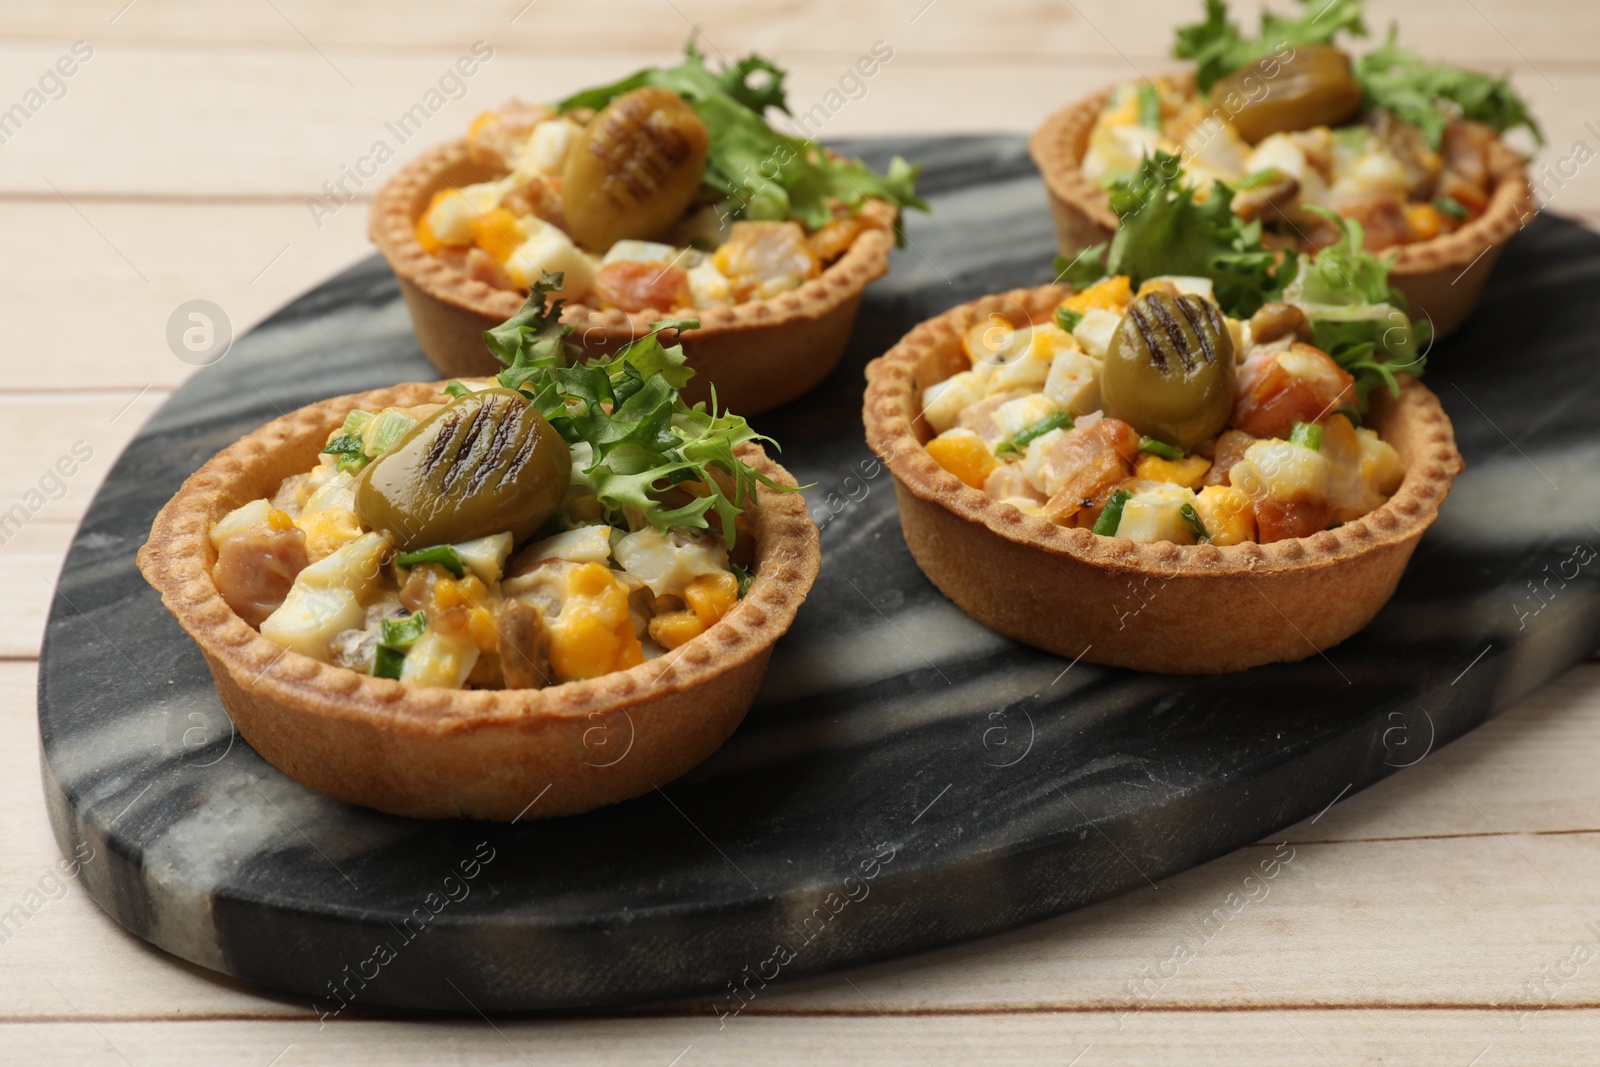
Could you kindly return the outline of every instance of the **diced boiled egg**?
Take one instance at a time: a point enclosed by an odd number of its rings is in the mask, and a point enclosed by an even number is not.
[[[1059,411],[1058,405],[1043,394],[1035,393],[1008,401],[1000,405],[994,412],[993,421],[1001,440],[1010,438],[1023,429]]]
[[[550,537],[530,545],[519,553],[517,561],[518,568],[530,565],[540,560],[553,558],[582,563],[606,563],[610,557],[612,528],[606,524],[580,527]]]
[[[593,288],[595,271],[592,260],[574,244],[570,237],[561,229],[534,216],[525,216],[521,221],[529,232],[528,238],[513,250],[503,265],[516,284],[526,286],[546,272],[564,274],[563,287],[556,295],[571,298],[585,294]]]
[[[1194,544],[1195,537],[1182,513],[1183,505],[1193,505],[1195,494],[1182,486],[1161,482],[1137,481],[1127,485],[1131,495],[1124,505],[1115,536],[1145,543],[1165,541],[1181,544]]]
[[[508,178],[446,190],[436,196],[426,212],[426,221],[434,236],[442,243],[453,245],[471,245],[474,240],[473,223],[498,206],[501,200],[512,187],[514,179]]]
[[[583,128],[568,119],[562,117],[544,121],[535,126],[519,155],[514,168],[521,173],[545,176],[562,175],[567,155]]]
[[[1073,330],[1073,335],[1085,353],[1102,360],[1122,319],[1121,313],[1099,308],[1093,308],[1083,313],[1082,319]]]
[[[1254,441],[1229,473],[1231,484],[1247,493],[1252,499],[1267,496],[1280,501],[1303,499],[1321,501],[1326,499],[1330,485],[1331,473],[1327,459],[1317,451],[1280,439]]]
[[[681,261],[687,257],[686,251],[668,244],[636,240],[619,240],[607,251],[602,261],[603,265],[623,261],[663,265],[674,264],[681,265]]]
[[[513,543],[512,535],[507,532],[482,537],[452,546],[472,573],[488,586],[500,580]]]
[[[693,305],[698,310],[732,303],[733,297],[729,280],[709,257],[691,267],[686,272]]]
[[[473,641],[429,629],[407,651],[398,680],[404,684],[433,686],[460,689],[475,666],[481,651]]]
[[[209,534],[213,548],[220,548],[223,542],[246,531],[252,527],[266,523],[272,510],[272,504],[267,499],[257,499],[233,510],[212,525]]]
[[[1043,395],[1063,408],[1075,417],[1100,409],[1100,380],[1101,362],[1078,350],[1068,350],[1055,356],[1043,387]]]
[[[973,371],[962,371],[923,390],[923,416],[936,433],[942,433],[954,426],[962,410],[984,399],[986,391],[982,378]]]
[[[389,546],[388,536],[373,532],[361,536],[300,571],[283,604],[262,623],[260,633],[281,646],[313,658],[326,659],[331,639],[341,631],[363,626],[365,615],[363,603],[379,585],[382,559]]]
[[[643,581],[655,595],[682,595],[683,589],[698,576],[727,570],[727,551],[722,541],[712,536],[691,535],[675,530],[664,534],[651,526],[623,536],[613,548],[613,554],[622,569]]]

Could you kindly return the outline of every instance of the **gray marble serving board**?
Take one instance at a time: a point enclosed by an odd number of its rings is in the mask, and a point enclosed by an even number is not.
[[[1539,218],[1506,251],[1475,320],[1434,352],[1429,379],[1453,418],[1468,467],[1389,605],[1364,632],[1323,656],[1220,678],[1161,677],[1071,663],[1005,640],[961,615],[915,569],[900,535],[889,477],[861,440],[862,367],[919,320],[979,294],[1048,280],[1054,247],[1043,190],[1018,137],[876,141],[848,146],[881,164],[894,151],[921,162],[933,216],[912,215],[890,276],[871,288],[844,365],[813,395],[756,423],[779,440],[822,529],[824,568],[745,725],[708,763],[662,791],[581,817],[503,825],[414,822],[344,805],[307,790],[266,764],[231,730],[199,653],[134,569],[134,556],[159,505],[210,455],[279,412],[337,394],[429,377],[391,275],[378,258],[357,266],[289,305],[181,388],[129,445],[87,514],[63,569],[41,659],[39,703],[44,790],[63,852],[87,841],[97,856],[80,874],[94,900],[136,935],[199,965],[304,996],[326,1014],[375,1005],[444,1010],[549,1009],[707,992],[731,1013],[738,990],[1007,930],[1145,884],[1254,841],[1422,758],[1576,662],[1600,645],[1600,562],[1573,562],[1600,539],[1600,387],[1589,307],[1600,270],[1600,239],[1563,220]]]

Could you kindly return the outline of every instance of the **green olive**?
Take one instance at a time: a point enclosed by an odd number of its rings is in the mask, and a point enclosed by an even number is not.
[[[357,515],[367,527],[389,533],[400,551],[458,543],[509,530],[519,543],[537,531],[559,507],[570,482],[570,453],[566,442],[520,392],[496,387],[460,397],[409,431],[395,446],[368,465],[357,480],[355,490]]]
[[[659,237],[685,214],[699,191],[709,144],[709,132],[700,118],[680,96],[665,87],[643,87],[617,97],[588,123],[566,159],[563,189],[564,210],[570,232],[584,247],[603,252],[622,239],[653,239]]]
[[[1298,45],[1286,61],[1276,54],[1265,56],[1218,80],[1210,90],[1211,101],[1224,113],[1247,142],[1257,143],[1274,133],[1304,130],[1319,126],[1339,126],[1355,116],[1365,95],[1361,84],[1354,78],[1349,57],[1337,48],[1321,45]]]
[[[1107,352],[1101,376],[1102,407],[1106,415],[1126,422],[1141,433],[1187,450],[1216,435],[1226,426],[1234,405],[1234,344],[1221,311],[1209,301],[1194,295],[1175,296],[1162,292],[1151,292],[1134,300],[1118,327]]]

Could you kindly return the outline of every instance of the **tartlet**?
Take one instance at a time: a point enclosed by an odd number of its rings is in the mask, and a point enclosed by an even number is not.
[[[681,338],[689,364],[697,373],[684,395],[692,402],[708,400],[714,384],[719,404],[749,415],[769,410],[803,395],[827,377],[841,360],[867,284],[886,273],[894,238],[884,230],[868,229],[858,235],[846,253],[795,290],[762,300],[695,311],[701,329]],[[499,369],[482,345],[482,333],[512,315],[523,302],[517,293],[494,287],[461,273],[425,250],[415,236],[416,223],[437,191],[486,180],[495,175],[469,157],[464,139],[433,148],[414,160],[379,190],[370,208],[369,234],[394,271],[424,354],[446,376],[486,375]],[[562,315],[588,353],[611,352],[648,331],[670,308],[630,313],[569,302]]]
[[[863,411],[867,440],[894,476],[904,536],[921,570],[961,609],[1002,634],[1071,659],[1166,673],[1219,673],[1277,661],[1295,661],[1334,645],[1364,626],[1390,597],[1412,552],[1463,465],[1448,420],[1432,392],[1404,377],[1397,399],[1378,392],[1368,417],[1401,457],[1403,480],[1386,504],[1336,529],[1271,543],[1234,545],[1142,543],[1061,526],[992,498],[941,467],[923,447],[933,435],[919,407],[923,390],[971,364],[962,342],[969,329],[997,314],[1014,324],[1044,321],[1071,289],[1046,285],[977,300],[922,323],[869,367]]]
[[[820,383],[842,356],[866,284],[887,271],[901,209],[926,206],[914,191],[918,170],[896,156],[884,173],[775,128],[765,119],[770,109],[786,110],[783,70],[756,54],[714,70],[690,42],[679,66],[648,67],[612,84],[588,88],[548,105],[510,101],[477,117],[462,140],[428,151],[385,184],[371,206],[369,233],[397,275],[425,355],[442,372],[456,376],[494,372],[476,339],[489,327],[507,318],[543,273],[564,275],[565,321],[575,327],[577,343],[590,355],[612,352],[666,317],[699,318],[701,328],[683,342],[697,377],[687,399],[708,400],[714,387],[720,402],[749,416],[786,402]]]
[[[1455,231],[1398,248],[1389,281],[1407,297],[1418,317],[1431,320],[1436,338],[1445,336],[1457,329],[1473,311],[1502,248],[1525,224],[1535,208],[1523,158],[1505,144],[1496,142],[1491,156],[1492,192],[1487,210]],[[1032,135],[1029,149],[1046,185],[1060,251],[1068,259],[1110,238],[1119,224],[1106,190],[1084,175],[1081,166],[1096,119],[1117,87],[1113,86],[1054,112]],[[1192,74],[1171,74],[1171,81],[1192,87]]]
[[[237,506],[273,493],[283,479],[306,468],[352,410],[419,404],[437,395],[444,384],[408,385],[327,400],[275,419],[202,465],[158,515],[138,559],[140,568],[206,658],[225,709],[251,747],[288,776],[341,800],[411,817],[507,820],[578,813],[640,794],[691,769],[727,739],[746,713],[763,676],[774,642],[787,630],[819,567],[818,535],[799,494],[760,489],[755,507],[747,510],[756,539],[752,582],[746,595],[716,625],[660,657],[621,671],[538,690],[461,690],[416,686],[365,675],[286,650],[263,636],[230,608],[213,581],[209,526]],[[755,444],[746,443],[739,453],[752,467],[789,486],[794,481]]]

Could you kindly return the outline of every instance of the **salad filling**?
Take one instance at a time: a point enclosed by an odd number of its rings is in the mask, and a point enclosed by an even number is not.
[[[704,309],[768,298],[799,287],[842,256],[867,229],[893,233],[900,209],[926,206],[914,193],[918,169],[896,156],[883,176],[804,139],[779,134],[763,119],[768,107],[786,111],[783,70],[754,54],[720,71],[711,71],[691,41],[683,64],[668,68],[646,68],[614,84],[587,90],[549,106],[513,100],[474,119],[466,140],[471,159],[498,175],[489,181],[439,190],[414,226],[422,248],[482,283],[522,293],[547,271],[563,274],[562,298],[625,311]]]
[[[1542,145],[1540,127],[1506,79],[1421,60],[1396,44],[1394,30],[1383,45],[1355,60],[1331,43],[1341,33],[1366,36],[1360,0],[1301,0],[1308,10],[1296,19],[1263,13],[1260,37],[1248,38],[1228,19],[1224,0],[1206,0],[1206,19],[1179,29],[1173,55],[1197,62],[1193,83],[1165,78],[1121,85],[1111,95],[1094,124],[1082,167],[1085,176],[1114,191],[1127,185],[1145,158],[1159,152],[1181,157],[1201,200],[1219,180],[1235,190],[1233,209],[1242,219],[1262,221],[1279,240],[1308,251],[1340,241],[1341,231],[1319,208],[1360,223],[1365,247],[1377,250],[1425,241],[1460,228],[1485,213],[1493,193],[1495,147],[1506,131],[1522,126]]]
[[[971,326],[962,340],[972,366],[924,390],[922,417],[934,434],[925,449],[934,460],[968,486],[1050,522],[1143,542],[1232,545],[1307,536],[1363,516],[1383,504],[1403,480],[1403,466],[1394,448],[1361,422],[1374,389],[1399,394],[1398,373],[1422,374],[1428,326],[1410,322],[1403,297],[1387,286],[1388,264],[1364,249],[1360,223],[1326,215],[1341,237],[1313,261],[1263,247],[1259,229],[1229,214],[1230,191],[1218,184],[1203,201],[1171,160],[1147,160],[1143,178],[1151,192],[1108,245],[1059,268],[1079,285],[1046,322],[1014,323],[998,313]]]
[[[547,310],[545,297],[562,286],[559,276],[538,280],[518,315],[486,334],[486,343],[507,368],[492,382],[451,382],[435,402],[354,412],[330,435],[313,469],[287,478],[272,498],[250,501],[211,525],[216,587],[231,608],[272,642],[314,659],[408,684],[458,688],[540,688],[626,669],[693,639],[730,611],[749,588],[754,539],[745,513],[760,486],[785,489],[734,454],[738,444],[762,439],[738,416],[686,405],[678,392],[692,375],[679,345],[663,346],[659,332],[693,330],[694,320],[666,320],[604,362],[577,363],[556,299]]]

